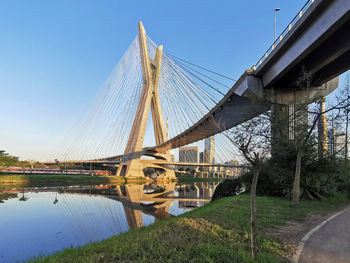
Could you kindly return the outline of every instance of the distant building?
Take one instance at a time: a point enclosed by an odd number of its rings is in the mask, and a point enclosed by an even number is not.
[[[345,151],[348,146],[347,144],[346,146],[346,137],[345,133],[340,133],[338,134],[335,129],[333,129],[329,131],[328,136],[328,147],[329,155],[335,157],[344,157]]]
[[[204,163],[204,152],[200,152],[199,155],[199,163]]]
[[[346,135],[343,133],[339,133],[341,134],[335,134],[333,138],[334,140],[334,147],[333,145],[334,151],[334,156],[337,157],[344,157],[346,144]]]
[[[204,163],[208,163],[215,164],[215,141],[214,136],[210,137],[205,139],[204,152]]]
[[[204,152],[200,152],[199,155],[199,163],[204,163]],[[202,172],[203,170],[204,172],[204,170],[203,166],[199,166],[198,169],[198,170]]]
[[[215,140],[213,135],[212,137],[206,138],[204,142],[204,154],[203,158],[204,158],[203,162],[206,163],[211,164],[215,164]],[[215,167],[210,167],[208,170],[211,172],[215,172]]]
[[[179,150],[179,162],[190,163],[198,163],[199,159],[198,148],[198,146],[193,146],[191,147],[180,147]],[[189,170],[194,170],[198,167],[192,166],[177,166],[177,169],[182,169],[186,171]]]
[[[333,143],[334,137],[334,133],[337,131],[334,129],[330,129],[328,132],[328,152],[329,156],[334,156],[334,141]]]
[[[196,163],[198,163],[198,146],[193,146],[191,147],[180,147],[179,152],[179,162]]]
[[[325,114],[321,114],[318,120],[318,148],[319,156],[322,157],[326,157],[328,153],[328,119],[326,115]],[[325,110],[325,98],[323,98],[320,104],[320,113],[324,112]]]

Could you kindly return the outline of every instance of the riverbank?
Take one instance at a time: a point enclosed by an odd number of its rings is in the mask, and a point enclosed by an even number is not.
[[[0,187],[6,186],[25,187],[32,187],[45,185],[46,186],[50,186],[73,185],[71,184],[78,185],[105,184],[116,183],[125,183],[125,179],[122,177],[115,177],[117,176],[109,177],[99,176],[77,175],[71,175],[61,174],[57,175],[47,174],[27,174],[25,175],[0,175]]]
[[[335,209],[346,201],[345,195],[340,194],[333,198],[322,202],[316,201],[303,201],[296,207],[291,205],[289,201],[281,198],[263,197],[257,197],[258,211],[258,222],[259,234],[258,239],[260,250],[259,257],[254,261],[250,256],[249,220],[250,216],[249,201],[249,195],[243,195],[221,199],[190,212],[180,216],[160,221],[150,226],[134,229],[128,232],[101,242],[90,244],[80,248],[67,249],[62,252],[44,258],[36,259],[29,262],[72,262],[73,258],[75,262],[262,262],[284,262],[287,255],[291,252],[291,248],[281,243],[277,240],[264,232],[289,220],[302,220],[308,213],[321,213]]]

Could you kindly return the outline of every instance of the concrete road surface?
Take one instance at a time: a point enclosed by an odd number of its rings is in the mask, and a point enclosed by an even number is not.
[[[340,214],[331,220],[326,223],[319,229],[311,235],[305,243],[299,259],[298,263],[350,263],[350,210],[348,207],[344,213]]]

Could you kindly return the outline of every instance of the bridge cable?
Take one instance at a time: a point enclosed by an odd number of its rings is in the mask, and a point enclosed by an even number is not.
[[[168,55],[176,60],[179,60],[191,65],[199,68],[209,72],[217,75],[222,77],[236,82],[237,80],[232,78],[216,72],[212,70],[207,69],[203,67],[190,62],[173,55],[172,55],[168,53]]]

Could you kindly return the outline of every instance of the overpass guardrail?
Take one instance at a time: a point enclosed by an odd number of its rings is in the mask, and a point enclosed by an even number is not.
[[[273,43],[265,53],[257,62],[255,65],[253,65],[251,69],[256,70],[263,62],[272,52],[283,39],[291,30],[293,27],[297,22],[314,2],[316,0],[308,0],[300,10],[298,13],[292,20],[289,24],[283,31],[276,39]]]

